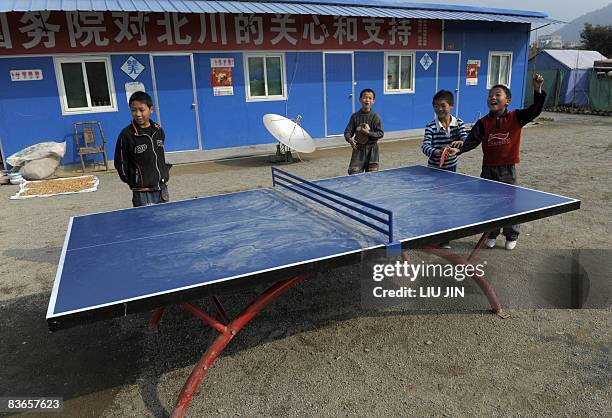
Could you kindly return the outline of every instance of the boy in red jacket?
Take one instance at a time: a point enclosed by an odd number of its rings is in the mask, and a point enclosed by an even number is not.
[[[520,162],[520,143],[522,127],[533,120],[541,113],[545,100],[546,94],[542,89],[544,78],[539,74],[535,74],[533,79],[534,95],[534,103],[526,109],[513,110],[509,112],[507,108],[511,100],[511,93],[509,88],[503,85],[495,85],[489,91],[487,103],[490,113],[476,122],[466,140],[460,147],[460,153],[466,152],[482,144],[483,158],[481,177],[510,184],[516,184],[517,177],[515,165]],[[503,228],[503,232],[506,237],[505,249],[510,250],[515,248],[519,233],[519,225],[512,225]],[[493,248],[500,229],[490,232],[489,237],[485,242],[486,247]]]

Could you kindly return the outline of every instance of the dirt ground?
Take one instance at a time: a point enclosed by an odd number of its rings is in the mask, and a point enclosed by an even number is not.
[[[236,337],[203,380],[187,411],[188,416],[562,416],[612,416],[611,309],[533,309],[510,306],[510,318],[503,320],[488,312],[484,296],[480,309],[430,312],[410,310],[365,311],[360,302],[360,266],[349,266],[321,273],[297,286],[267,309]],[[148,332],[144,313],[48,333],[45,315],[69,217],[131,206],[131,195],[113,172],[100,174],[100,188],[94,193],[15,201],[7,199],[16,192],[16,186],[0,186],[1,237],[0,248],[0,396],[62,396],[66,402],[62,417],[167,416],[192,368],[211,339],[212,332],[197,319],[171,307],[157,332]],[[612,163],[612,117],[550,114],[524,131],[519,181],[525,186],[582,199],[580,210],[524,224],[516,252],[508,252],[499,247],[482,255],[503,263],[492,282],[529,284],[523,256],[538,249],[612,249]],[[174,166],[170,189],[173,200],[270,186],[270,164],[262,157]],[[309,179],[345,174],[350,152],[347,147],[319,151],[286,168]],[[380,144],[383,168],[426,163],[416,139]],[[476,150],[461,157],[459,171],[478,176],[481,152]],[[230,311],[236,314],[254,293],[242,293],[222,299]],[[462,250],[476,242],[477,235],[452,244]]]

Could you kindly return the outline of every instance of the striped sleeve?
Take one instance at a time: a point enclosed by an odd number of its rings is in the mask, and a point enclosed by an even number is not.
[[[432,125],[430,122],[425,128],[425,132],[423,142],[421,146],[421,149],[423,153],[424,154],[429,158],[431,158],[433,153],[435,149],[433,146],[433,129],[431,125]]]
[[[467,136],[463,122],[458,120],[456,126],[451,126],[449,130],[439,129],[437,127],[435,120],[426,125],[423,143],[421,147],[422,152],[428,157],[428,166],[433,167],[440,167],[441,155],[435,155],[434,150],[443,150],[443,149],[450,146],[453,141],[459,140],[463,141]],[[443,168],[450,168],[456,166],[457,162],[457,155],[447,156],[443,165]]]
[[[465,126],[464,122],[460,119],[457,119],[457,129],[456,138],[455,140],[465,141],[466,140],[468,135]]]

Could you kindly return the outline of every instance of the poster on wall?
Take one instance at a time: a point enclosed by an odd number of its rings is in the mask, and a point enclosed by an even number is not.
[[[126,96],[128,104],[129,106],[129,100],[132,94],[136,92],[141,91],[146,92],[146,90],[144,84],[140,82],[129,82],[125,83],[125,88]]]
[[[478,70],[480,66],[480,60],[468,60],[467,62],[466,81],[466,85],[471,86],[478,85]]]
[[[213,89],[214,96],[230,96],[234,94],[233,89],[232,69],[234,66],[234,58],[211,58],[211,85]]]

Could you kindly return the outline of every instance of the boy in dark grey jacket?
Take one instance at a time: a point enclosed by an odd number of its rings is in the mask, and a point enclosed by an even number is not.
[[[375,102],[375,92],[370,89],[363,89],[360,94],[360,101],[362,108],[351,116],[344,133],[344,137],[353,149],[350,164],[349,162],[348,174],[356,174],[365,171],[369,172],[374,171],[378,171],[379,165],[379,159],[378,140],[384,136],[382,122],[377,113],[372,110],[372,106]]]
[[[122,130],[118,138],[115,150],[114,164],[122,181],[128,184],[133,192],[132,204],[136,207],[169,202],[167,183],[169,179],[169,166],[165,163],[164,144],[165,136],[162,128],[149,119],[154,110],[151,97],[146,92],[136,92],[129,98],[129,105],[133,119],[132,123]]]

